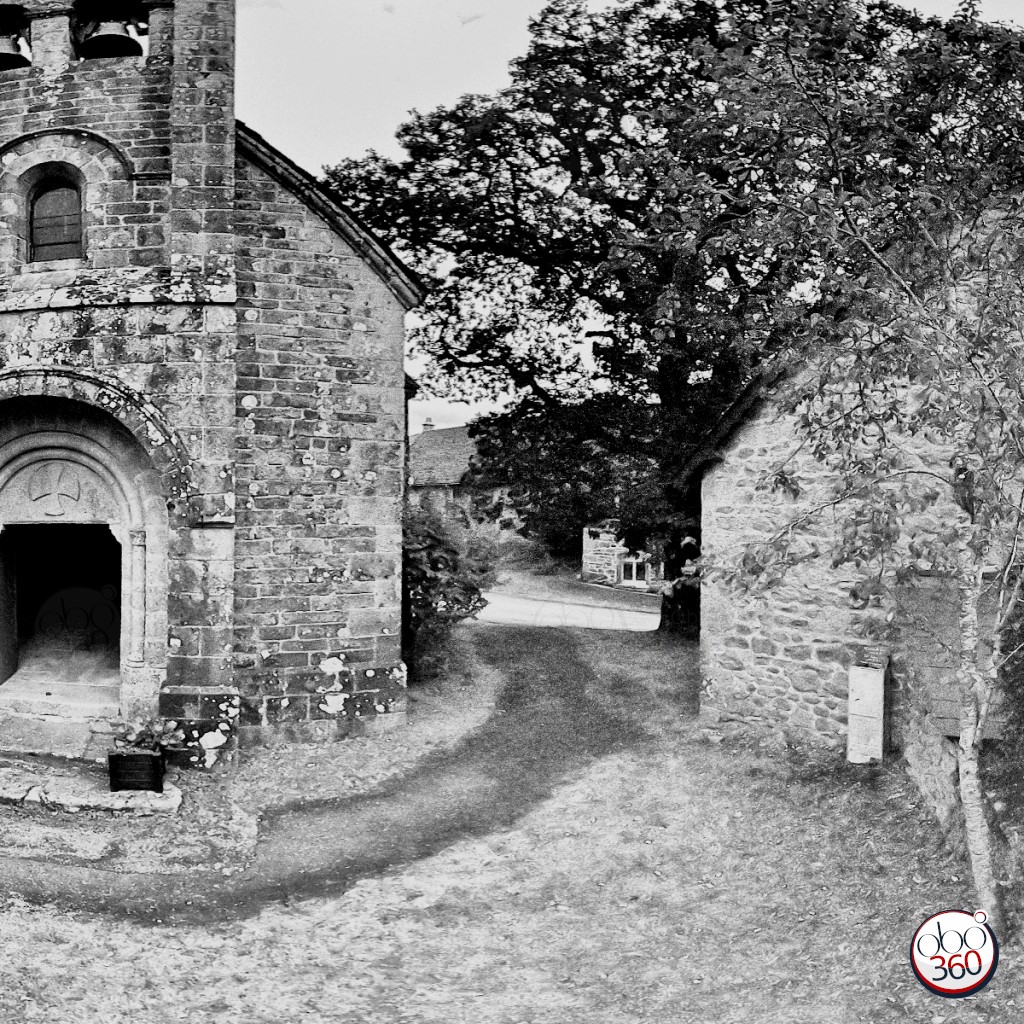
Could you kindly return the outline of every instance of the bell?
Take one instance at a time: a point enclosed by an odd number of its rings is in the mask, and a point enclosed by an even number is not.
[[[18,44],[19,37],[15,35],[11,36],[3,35],[0,39],[0,71],[12,70],[31,66],[31,62],[21,51]]]
[[[138,57],[143,55],[143,49],[139,41],[129,33],[127,21],[108,21],[99,23],[95,29],[88,35],[79,47],[79,56],[85,59],[119,58],[126,57]]]

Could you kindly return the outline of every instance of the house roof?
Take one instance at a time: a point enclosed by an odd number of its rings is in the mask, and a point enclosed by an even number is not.
[[[469,436],[468,426],[427,430],[411,439],[409,454],[409,473],[412,487],[435,486],[455,486],[460,484],[470,468],[470,461],[476,453],[476,445]]]
[[[425,296],[425,288],[416,275],[408,268],[367,228],[344,206],[342,197],[297,165],[241,121],[236,121],[238,149],[241,153],[291,192],[337,231],[381,278],[407,310],[419,304]]]

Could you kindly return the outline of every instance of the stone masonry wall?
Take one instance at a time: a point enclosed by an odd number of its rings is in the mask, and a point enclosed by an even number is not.
[[[15,398],[72,400],[100,408],[128,429],[156,469],[155,501],[161,539],[145,563],[150,601],[144,658],[135,674],[150,679],[147,711],[213,730],[240,696],[242,738],[258,739],[276,726],[301,736],[343,732],[354,718],[402,710],[404,679],[400,658],[401,503],[404,480],[404,308],[416,300],[410,277],[355,226],[320,218],[331,202],[307,182],[296,194],[247,159],[235,159],[238,127],[234,117],[234,0],[144,0],[151,26],[149,57],[78,61],[72,51],[69,1],[25,0],[34,66],[0,73],[0,403]],[[29,209],[35,185],[51,176],[54,165],[82,190],[85,254],[83,258],[33,263],[29,243]]]
[[[618,540],[614,532],[599,528],[585,527],[583,533],[582,578],[586,581],[597,581],[615,584],[619,577],[619,564],[625,548]]]
[[[831,558],[840,513],[830,509],[814,517],[798,534],[797,549],[809,555],[815,545],[820,553],[791,568],[780,584],[745,595],[712,576],[702,587],[702,657],[708,707],[730,718],[787,727],[825,743],[845,743],[849,669],[875,641],[868,635],[865,619],[873,613],[851,594],[857,577],[852,566],[833,567]],[[736,436],[722,460],[708,469],[703,482],[703,553],[713,561],[735,566],[748,545],[766,541],[799,514],[828,502],[834,495],[834,478],[827,466],[800,450],[796,423],[766,405]],[[909,734],[924,728],[937,739],[957,731],[953,709],[958,701],[955,682],[956,642],[955,594],[948,579],[924,576],[899,593],[900,613],[884,643],[892,651],[894,740],[898,748],[907,748]],[[799,497],[759,487],[770,473],[785,464],[802,489]],[[907,442],[907,459],[948,468],[948,458],[923,443]],[[954,510],[937,508],[933,516],[954,516]],[[998,732],[998,715],[991,731]]]
[[[703,585],[701,624],[702,669],[708,696],[705,703],[730,718],[789,726],[820,741],[835,742],[846,728],[847,670],[857,650],[850,639],[857,635],[855,613],[850,609],[849,592],[852,581],[837,574],[824,559],[799,565],[780,585],[760,594],[742,596],[730,588],[709,581]],[[723,461],[706,471],[702,492],[702,549],[704,556],[730,565],[737,561],[746,545],[769,538],[799,506],[790,496],[758,489],[769,467],[782,464],[794,450],[793,426],[767,408],[741,430]],[[799,505],[808,507],[827,496],[828,484],[813,460],[799,462],[799,479],[806,492]],[[827,544],[826,523],[814,528]]]
[[[167,215],[170,207],[171,175],[171,67],[162,45],[155,46],[148,61],[142,58],[77,62],[71,54],[69,4],[55,4],[46,0],[22,0],[32,20],[34,67],[25,71],[0,72],[0,170],[4,175],[0,230],[0,299],[28,290],[18,288],[18,276],[9,276],[25,261],[23,215],[10,191],[10,178],[27,152],[43,150],[51,161],[64,161],[68,150],[100,165],[105,149],[112,163],[121,163],[123,173],[87,183],[89,268],[70,268],[61,283],[72,286],[82,276],[93,286],[120,293],[130,279],[133,288],[169,279]]]
[[[265,172],[243,159],[238,164],[239,297],[237,522],[235,632],[239,683],[243,693],[243,727],[251,732],[289,722],[299,734],[335,729],[339,721],[386,707],[403,708],[400,652],[401,508],[404,472],[403,308],[388,288],[329,226]],[[318,691],[331,684],[320,665],[338,659],[348,668],[346,716],[339,718],[339,697],[328,700]]]
[[[152,619],[166,624],[162,637],[147,639],[146,666],[154,678],[150,708],[177,718],[214,720],[233,687],[233,566],[236,316],[231,214],[234,200],[234,0],[150,0],[150,57],[78,61],[72,52],[69,2],[26,0],[34,67],[0,73],[0,399],[21,395],[75,399],[94,404],[128,426],[161,473],[170,533],[161,564],[150,563],[152,579],[165,581]],[[31,186],[55,163],[71,169],[83,189],[85,258],[31,263],[26,239]]]
[[[617,585],[622,582],[622,563],[630,554],[629,549],[617,536],[614,528],[596,526],[583,528],[582,580]],[[647,561],[647,582],[650,587],[657,587],[662,580],[662,570],[660,565]]]

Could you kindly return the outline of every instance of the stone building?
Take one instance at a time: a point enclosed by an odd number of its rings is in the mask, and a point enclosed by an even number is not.
[[[499,536],[502,532],[518,529],[521,522],[508,501],[508,489],[473,470],[472,462],[478,451],[467,426],[437,429],[428,419],[422,432],[411,439],[409,447],[409,497],[413,503],[443,515],[457,508],[464,515],[466,524],[474,529]]]
[[[857,591],[858,574],[849,566],[834,567],[828,556],[837,535],[838,514],[814,514],[834,497],[835,475],[800,443],[801,433],[795,417],[782,411],[778,398],[786,382],[779,378],[755,382],[710,433],[692,459],[691,472],[701,474],[702,554],[711,562],[734,566],[750,547],[765,542],[793,520],[808,516],[794,540],[809,556],[817,545],[822,555],[801,560],[774,586],[744,593],[713,576],[702,585],[700,636],[705,709],[731,720],[779,728],[821,743],[845,745],[851,726],[851,671],[860,665],[884,668],[891,749],[903,753],[913,776],[941,813],[954,802],[960,699],[956,681],[959,635],[955,589],[943,577],[922,572],[897,595],[901,614],[891,635],[874,638],[866,623],[875,613],[871,600]],[[948,473],[949,455],[909,437],[902,448],[908,464]],[[782,466],[799,482],[799,495],[764,486],[776,468]],[[999,736],[1006,717],[998,707],[991,714],[986,735]],[[939,505],[929,515],[954,518],[957,510]]]
[[[428,419],[422,432],[409,440],[409,497],[414,503],[442,514],[450,504],[463,504],[468,497],[466,482],[470,474],[470,464],[477,450],[466,426],[437,429]]]
[[[591,582],[636,589],[659,590],[664,582],[662,565],[645,552],[631,551],[619,537],[619,521],[614,518],[589,525],[583,529],[582,579],[586,582]]]
[[[0,10],[0,749],[93,756],[111,717],[157,713],[209,729],[227,720],[244,741],[284,728],[299,736],[337,734],[355,717],[402,709],[400,618],[401,508],[404,473],[403,316],[421,297],[416,279],[321,186],[234,117],[234,0],[23,0]]]

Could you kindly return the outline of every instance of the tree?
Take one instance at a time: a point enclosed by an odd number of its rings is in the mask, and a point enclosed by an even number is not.
[[[763,39],[772,84],[796,97],[790,108],[808,151],[801,161],[806,177],[763,209],[763,216],[790,216],[817,237],[818,259],[807,263],[807,292],[840,295],[848,310],[839,335],[787,345],[775,358],[810,368],[790,388],[791,406],[800,415],[805,445],[836,471],[833,498],[783,526],[769,543],[746,553],[742,573],[767,585],[805,559],[831,555],[834,564],[855,565],[863,575],[857,593],[879,609],[875,626],[882,635],[900,625],[899,593],[923,570],[945,575],[956,594],[959,624],[959,678],[962,696],[959,760],[960,791],[975,887],[996,928],[1001,922],[996,839],[980,779],[981,742],[994,695],[1018,651],[1003,653],[1003,634],[1020,616],[1024,511],[1024,271],[1022,181],[1024,130],[1024,34],[978,23],[969,5],[948,25],[931,24],[891,52],[883,77],[875,76],[871,90],[881,103],[863,101],[863,69],[849,59],[818,61],[821,34],[800,37],[787,29]],[[754,123],[748,68],[722,79],[718,99],[740,123]],[[867,24],[849,16],[826,40],[831,50],[863,34]],[[832,551],[820,550],[819,512],[841,517]],[[782,466],[774,467],[775,484],[798,492],[800,483]]]
[[[477,447],[482,476],[497,473],[509,489],[508,500],[529,535],[539,538],[551,552],[562,557],[580,559],[583,525],[626,514],[632,521],[652,521],[660,512],[662,496],[657,485],[658,463],[651,453],[652,413],[612,395],[599,395],[583,401],[548,407],[538,400],[526,397],[512,411],[494,415],[470,428]],[[636,509],[638,502],[649,501],[655,510],[646,516]],[[608,442],[612,430],[618,433],[614,451]]]
[[[614,467],[630,483],[618,496],[630,543],[662,546],[670,577],[680,568],[683,542],[699,517],[677,473],[698,434],[723,409],[767,349],[804,325],[805,304],[790,295],[807,255],[808,239],[790,234],[765,238],[752,233],[756,193],[775,178],[781,140],[768,133],[736,139],[727,121],[706,119],[722,69],[742,56],[732,27],[714,3],[667,3],[639,0],[594,15],[578,0],[555,0],[534,23],[530,52],[513,66],[513,86],[494,97],[467,97],[451,108],[418,116],[399,132],[409,157],[398,164],[375,155],[340,165],[327,174],[346,202],[411,260],[433,285],[413,338],[431,360],[433,384],[471,398],[511,393],[515,409],[485,427],[490,437],[511,429],[524,444],[549,447],[566,420],[585,421],[589,465]],[[560,493],[551,476],[522,476],[522,463],[490,446],[494,464],[536,509],[550,508]],[[717,126],[690,151],[674,154],[669,168],[655,157],[668,126],[683,133],[687,124]],[[737,5],[737,17],[761,18],[767,10],[802,11],[802,4],[749,2]],[[768,244],[778,255],[749,281],[742,271]],[[570,430],[560,460],[578,458],[579,430]],[[724,188],[739,175],[749,192],[737,205]],[[686,203],[672,201],[685,177]],[[633,480],[649,481],[642,494],[633,495]]]
[[[470,397],[509,392],[524,410],[490,426],[505,437],[550,438],[567,410],[608,412],[587,417],[595,458],[624,459],[639,478],[655,463],[650,493],[627,528],[662,540],[670,573],[678,572],[686,526],[694,516],[691,465],[701,435],[752,378],[783,365],[814,363],[819,373],[800,405],[811,448],[840,462],[837,502],[851,508],[848,534],[835,558],[877,562],[880,591],[921,558],[948,568],[960,592],[965,701],[960,780],[980,897],[996,906],[982,799],[976,781],[981,729],[998,665],[986,663],[977,612],[983,565],[1005,555],[1000,598],[1016,603],[1018,478],[1015,307],[1020,293],[1014,237],[1021,161],[1021,36],[1012,30],[979,24],[971,4],[949,22],[919,17],[889,3],[854,0],[740,0],[723,8],[703,0],[631,0],[595,14],[575,0],[554,0],[533,25],[530,52],[514,64],[512,86],[493,97],[467,97],[454,107],[415,117],[399,134],[409,157],[398,164],[373,155],[335,168],[328,177],[352,206],[422,270],[434,284],[415,340],[434,362],[434,381]],[[894,437],[930,433],[955,462],[943,472],[904,473],[893,450]],[[910,523],[945,493],[960,500],[954,529],[910,536]],[[768,580],[797,558],[793,528],[768,552],[750,552],[747,570]],[[647,415],[643,433],[622,426]],[[780,466],[778,485],[795,486]]]

